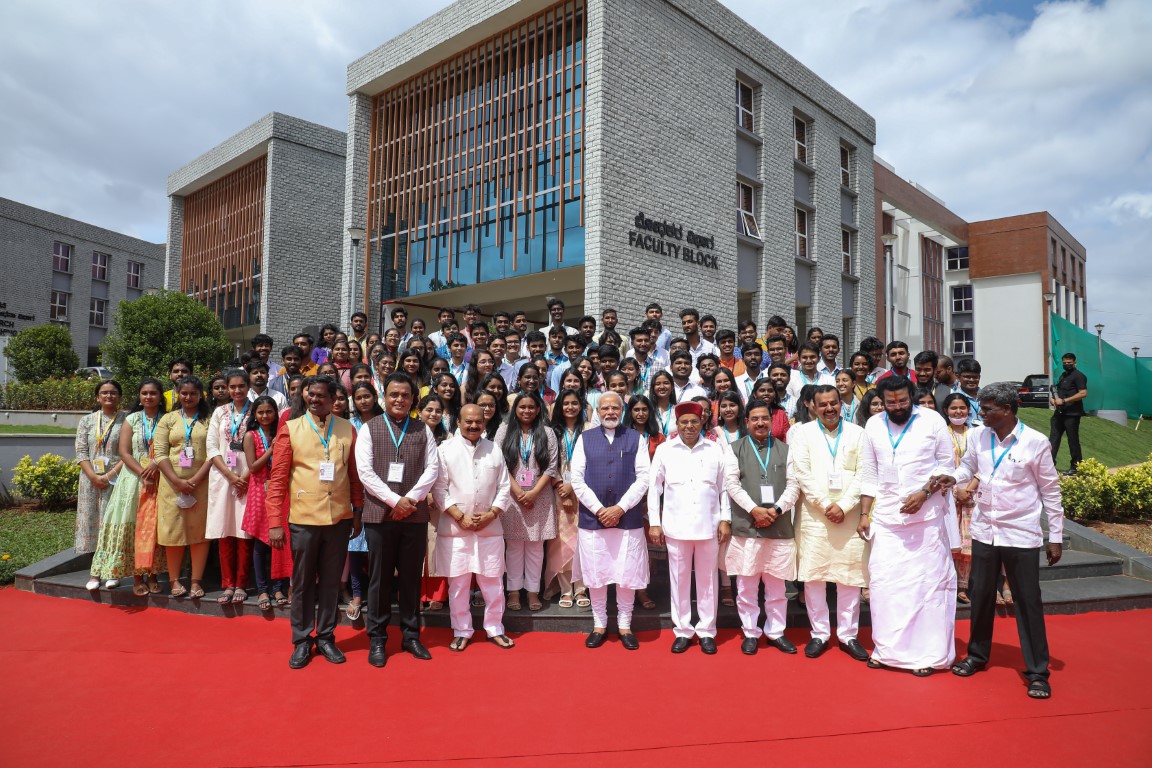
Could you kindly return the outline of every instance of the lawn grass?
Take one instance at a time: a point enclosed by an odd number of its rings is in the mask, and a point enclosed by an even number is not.
[[[51,512],[19,509],[1,509],[0,514],[0,586],[12,584],[16,571],[66,549],[74,544],[76,511]]]
[[[2,424],[0,427],[0,435],[23,434],[51,434],[49,435],[61,434],[74,435],[77,429],[73,428],[51,425],[22,425]]]
[[[1080,440],[1084,458],[1095,458],[1110,468],[1145,462],[1152,453],[1152,423],[1141,425],[1139,432],[1134,429],[1138,422],[1130,419],[1128,429],[1102,418],[1086,416],[1080,422]],[[1035,408],[1020,408],[1019,415],[1022,422],[1046,435],[1050,434],[1051,410]],[[1062,443],[1056,464],[1059,470],[1069,469],[1069,451],[1066,438]]]

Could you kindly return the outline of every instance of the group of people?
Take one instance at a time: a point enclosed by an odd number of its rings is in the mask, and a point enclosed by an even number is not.
[[[868,666],[970,675],[986,666],[1000,581],[1013,592],[1030,697],[1050,696],[1038,557],[1046,534],[1048,562],[1060,559],[1062,508],[1050,443],[1017,419],[1017,389],[1000,383],[980,388],[980,364],[923,351],[912,358],[906,343],[867,338],[842,367],[839,338],[815,328],[800,342],[781,317],[772,317],[763,337],[749,320],[731,332],[692,308],[680,311],[681,336],[664,327],[662,307],[650,303],[643,323],[620,336],[614,310],[567,325],[563,301],[551,299],[548,327],[529,332],[525,312],[496,312],[489,325],[471,305],[458,325],[454,310],[441,308],[434,333],[397,305],[384,336],[368,335],[366,315],[355,313],[349,334],[327,324],[317,340],[302,333],[272,362],[273,339],[258,335],[238,367],[202,383],[187,360],[172,361],[169,388],[155,378],[139,383],[135,407],[125,416],[119,382],[98,384],[98,409],[80,422],[76,449],[82,472],[76,548],[94,553],[89,589],[112,588],[130,575],[137,595],[160,592],[157,574],[167,570],[171,597],[204,597],[203,578],[211,540],[218,542],[224,603],[244,603],[253,580],[260,609],[290,604],[294,669],[308,665],[314,649],[333,663],[346,660],[333,640],[342,598],[349,618],[365,617],[371,665],[382,667],[395,596],[403,650],[422,660],[432,656],[420,640],[421,610],[449,609],[453,651],[464,651],[474,635],[471,607],[482,607],[484,635],[501,649],[515,646],[503,627],[504,611],[541,610],[545,600],[592,609],[591,649],[609,640],[609,588],[615,591],[615,635],[626,650],[640,647],[630,625],[635,604],[649,609],[650,549],[667,552],[675,654],[698,640],[703,653],[714,654],[718,603],[736,606],[748,656],[764,644],[793,655],[798,650],[786,636],[786,582],[797,582],[813,630],[804,655],[816,659],[830,646],[834,595],[838,647]],[[966,657],[954,664],[953,624],[957,599],[972,602],[972,636]],[[856,637],[864,588],[870,592],[873,651]],[[190,585],[179,579],[186,548],[191,554]]]

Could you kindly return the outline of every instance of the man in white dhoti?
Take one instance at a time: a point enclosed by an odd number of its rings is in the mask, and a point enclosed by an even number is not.
[[[431,493],[437,507],[444,510],[437,527],[436,570],[447,578],[451,621],[454,637],[448,648],[459,653],[466,648],[473,634],[473,624],[469,604],[469,586],[474,575],[485,601],[483,625],[490,642],[506,650],[515,644],[504,633],[502,620],[505,604],[502,580],[505,569],[503,531],[499,518],[510,502],[509,477],[503,457],[492,441],[484,438],[485,418],[477,405],[467,405],[460,412],[458,432],[438,448],[441,471]]]
[[[731,513],[725,483],[724,449],[716,442],[702,439],[703,409],[699,403],[690,401],[676,405],[675,412],[678,435],[660,445],[653,456],[648,491],[649,537],[654,544],[666,543],[670,576],[671,610],[676,638],[671,649],[673,653],[683,653],[688,649],[694,636],[699,637],[702,652],[715,655],[719,547],[731,534]],[[695,571],[698,621],[694,627],[691,622],[691,592],[693,571]]]
[[[804,583],[805,603],[811,627],[811,639],[804,650],[807,657],[816,658],[825,651],[831,636],[827,584],[835,584],[837,617],[836,632],[840,649],[858,661],[867,661],[868,653],[857,640],[861,588],[865,586],[864,562],[866,543],[856,533],[860,520],[860,461],[865,429],[841,418],[841,396],[834,386],[820,385],[814,391],[814,404],[819,420],[793,427],[788,434],[791,468],[804,497],[797,515],[798,580]]]
[[[867,422],[861,458],[861,521],[857,530],[862,537],[872,539],[868,566],[872,631],[875,648],[868,663],[871,668],[891,667],[910,670],[918,676],[927,676],[937,669],[947,669],[955,658],[954,633],[957,581],[946,524],[947,508],[943,495],[937,492],[944,478],[951,478],[952,448],[945,421],[936,411],[913,405],[911,381],[901,375],[883,377],[876,389],[886,411]]]
[[[624,403],[615,392],[605,392],[597,404],[600,426],[584,430],[573,451],[571,462],[572,486],[579,503],[577,556],[583,581],[589,590],[594,626],[585,644],[589,648],[597,648],[605,642],[607,630],[607,593],[609,584],[616,584],[617,629],[621,644],[628,650],[637,650],[639,643],[631,628],[635,591],[646,587],[649,579],[647,545],[644,535],[644,511],[642,503],[648,486],[649,459],[646,441],[635,430],[619,428]]]
[[[732,505],[731,537],[723,566],[728,575],[736,576],[737,592],[736,602],[744,637],[740,650],[750,656],[757,652],[761,635],[782,652],[796,654],[796,647],[783,634],[786,627],[787,601],[784,581],[796,579],[796,554],[793,523],[793,509],[799,497],[799,488],[789,469],[789,445],[771,437],[772,415],[768,402],[753,400],[748,405],[746,420],[748,435],[732,444],[726,459],[725,488]],[[759,623],[760,608],[758,594],[763,583],[765,621],[762,628]]]

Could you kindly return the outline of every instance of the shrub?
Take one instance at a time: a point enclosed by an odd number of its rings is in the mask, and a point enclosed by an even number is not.
[[[1086,459],[1079,464],[1075,475],[1063,477],[1060,482],[1065,513],[1069,518],[1118,522],[1152,517],[1152,456],[1147,462],[1134,467],[1126,467],[1111,473],[1096,459]]]
[[[5,409],[18,410],[75,410],[90,411],[94,406],[96,381],[83,379],[78,377],[50,378],[37,383],[11,382],[3,389],[2,404]]]
[[[51,377],[65,377],[73,375],[79,366],[79,359],[74,350],[71,336],[66,326],[51,323],[22,329],[9,340],[4,353],[16,378],[22,382],[39,382]]]
[[[20,460],[14,469],[13,482],[14,490],[22,497],[37,501],[43,506],[49,508],[62,506],[77,496],[80,468],[76,462],[54,454],[46,454],[34,463],[28,454]]]

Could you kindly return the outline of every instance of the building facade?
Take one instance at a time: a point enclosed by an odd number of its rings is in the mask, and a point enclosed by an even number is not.
[[[158,289],[162,282],[166,247],[0,197],[0,259],[7,276],[0,290],[0,338],[6,339],[26,327],[52,322],[68,326],[76,353],[84,365],[98,365],[100,343],[112,327],[114,312],[121,301],[135,299],[150,289]]]
[[[870,258],[874,240],[872,161],[875,126],[870,116],[715,0],[461,0],[348,66],[349,121],[344,226],[368,233],[361,250],[345,235],[342,316],[366,307],[375,325],[382,304],[399,299],[430,307],[477,303],[486,311],[523,307],[542,317],[545,295],[565,299],[570,317],[616,307],[624,330],[638,323],[649,300],[661,301],[667,313],[689,306],[715,313],[721,328],[779,313],[802,328],[815,324],[845,336],[845,348],[874,332],[875,261]]]
[[[877,245],[875,258],[881,286],[876,295],[879,338],[905,340],[914,353],[929,348],[957,360],[972,356],[980,361],[985,381],[1021,381],[1026,375],[1051,373],[1049,311],[1082,328],[1087,328],[1086,249],[1047,211],[967,223],[921,186],[899,177],[891,166],[877,158],[874,174]]]
[[[213,310],[220,319],[230,340],[245,350],[256,333],[269,333],[279,347],[304,328],[338,320],[331,313],[340,305],[341,271],[344,259],[340,252],[346,138],[344,132],[273,112],[171,174],[168,179],[169,211],[169,244],[165,287],[187,293]]]

